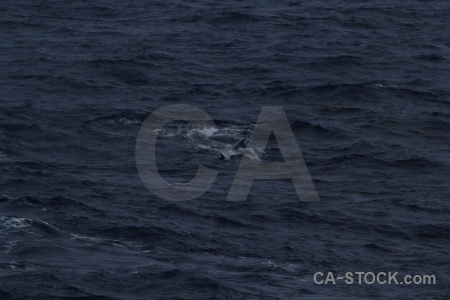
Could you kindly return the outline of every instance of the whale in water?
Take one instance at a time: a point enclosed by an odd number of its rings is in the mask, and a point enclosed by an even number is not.
[[[247,139],[242,139],[242,140],[233,146],[232,146],[228,144],[226,145],[225,149],[221,150],[220,153],[220,159],[223,160],[230,160],[232,157],[243,154],[248,142]]]

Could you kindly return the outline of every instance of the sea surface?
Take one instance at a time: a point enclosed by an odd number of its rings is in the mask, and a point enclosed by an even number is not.
[[[450,4],[447,0],[301,1],[181,1],[107,0],[87,1],[1,0],[0,11],[0,299],[450,299]],[[321,201],[301,202],[290,180],[255,180],[246,202],[225,201],[242,157],[219,160],[221,149],[250,136],[263,106],[283,106]],[[185,122],[170,122],[160,130],[157,142],[157,160],[160,173],[171,184],[191,181],[200,165],[219,171],[215,183],[202,197],[188,201],[168,201],[153,194],[139,178],[135,160],[136,137],[143,121],[155,110],[173,104],[189,104],[208,112],[218,128],[197,130]],[[313,281],[315,272],[333,272],[337,276],[360,271],[436,275],[436,285],[317,284]],[[275,135],[264,153],[266,160],[280,159]]]

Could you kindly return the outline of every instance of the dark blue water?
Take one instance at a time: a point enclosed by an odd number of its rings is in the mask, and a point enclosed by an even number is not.
[[[332,299],[349,296],[358,299],[446,299],[450,294],[450,182],[450,4],[446,0],[424,1],[241,1],[23,1],[2,0],[0,10],[0,299]],[[256,180],[246,202],[225,201],[241,159],[219,160],[218,148],[211,143],[214,137],[230,144],[250,135],[262,106],[283,105],[321,200],[313,203],[300,202],[290,180]],[[219,130],[212,135],[201,138],[184,122],[166,125],[158,137],[158,166],[168,182],[190,181],[201,164],[220,172],[214,185],[201,199],[174,203],[155,196],[141,183],[135,164],[135,142],[140,125],[151,112],[166,105],[184,103],[200,107],[213,117]],[[313,280],[314,272],[335,273],[366,271],[437,275],[437,285],[331,285],[316,285]]]

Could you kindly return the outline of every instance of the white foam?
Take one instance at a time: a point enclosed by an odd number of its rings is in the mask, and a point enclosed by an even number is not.
[[[162,128],[154,129],[146,132],[166,138],[181,138],[186,140],[190,143],[194,144],[195,149],[200,150],[205,150],[222,154],[225,160],[229,159],[233,156],[243,154],[245,149],[245,148],[234,149],[230,144],[234,144],[239,141],[248,136],[250,130],[248,126],[231,125],[223,128],[207,127],[193,128],[184,124],[180,124],[169,128]],[[254,160],[259,160],[257,154],[251,152],[250,158]],[[141,128],[141,130],[149,130],[145,128]]]
[[[197,131],[198,133],[206,138],[208,138],[212,136],[212,135],[218,131],[218,129],[217,128],[209,127],[205,127],[207,128],[199,129]]]
[[[201,150],[213,151],[214,149],[209,145],[202,144],[198,144],[197,146],[196,144],[196,149]]]
[[[5,231],[14,228],[14,229],[18,229],[30,227],[33,221],[31,219],[23,218],[19,218],[2,216],[1,218],[0,216],[0,229],[1,231]]]
[[[258,155],[257,151],[254,150],[256,149],[251,148],[247,148],[245,152],[244,151],[244,155],[252,160],[256,161],[260,161],[259,155]]]

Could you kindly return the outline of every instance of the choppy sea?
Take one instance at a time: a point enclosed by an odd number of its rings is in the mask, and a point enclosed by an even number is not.
[[[181,1],[109,0],[87,1],[1,0],[0,11],[0,299],[447,299],[450,295],[450,5],[447,0],[307,1]],[[255,180],[246,202],[225,201],[242,157],[219,160],[220,145],[233,144],[250,136],[263,106],[283,106],[321,201],[301,203],[290,180]],[[197,131],[184,121],[167,124],[158,135],[157,159],[161,175],[169,182],[190,181],[200,165],[219,171],[215,183],[202,197],[189,201],[167,201],[146,189],[137,172],[135,158],[136,137],[143,121],[155,110],[173,104],[189,104],[208,112],[218,129]],[[362,271],[436,275],[436,285],[354,284],[315,284],[315,272],[338,274]],[[276,141],[267,147],[266,158],[277,151]]]

